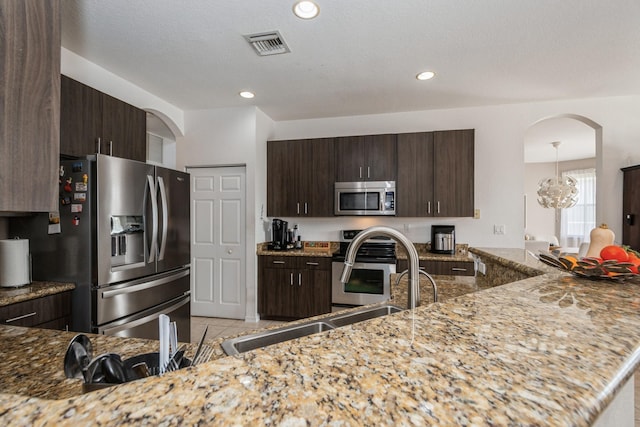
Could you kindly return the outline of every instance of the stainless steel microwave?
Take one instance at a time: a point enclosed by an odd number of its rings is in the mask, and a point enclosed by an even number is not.
[[[335,182],[335,191],[334,210],[336,215],[395,215],[395,196],[396,194],[395,181],[366,181],[362,182]]]

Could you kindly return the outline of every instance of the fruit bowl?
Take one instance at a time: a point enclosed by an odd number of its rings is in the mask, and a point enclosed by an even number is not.
[[[587,257],[579,259],[570,255],[564,255],[556,256],[551,254],[539,253],[539,259],[544,263],[569,272],[577,276],[585,278],[603,280],[626,281],[640,281],[640,275],[632,271],[634,264],[630,262],[620,262],[616,260],[602,260],[598,258],[593,258]]]

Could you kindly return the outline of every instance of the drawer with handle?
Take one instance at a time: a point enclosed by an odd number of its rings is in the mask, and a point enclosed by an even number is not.
[[[420,260],[419,264],[421,269],[423,269],[431,275],[469,276],[475,276],[474,261],[446,261],[424,260]],[[398,260],[396,271],[405,271],[408,267],[408,262],[405,260]]]
[[[63,292],[63,293],[51,295],[8,305],[0,307],[0,324],[6,325],[31,327],[41,325],[49,322],[53,320],[65,317],[71,315],[71,292]]]

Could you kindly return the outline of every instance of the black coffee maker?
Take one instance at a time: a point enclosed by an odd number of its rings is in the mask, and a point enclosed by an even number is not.
[[[288,238],[287,234],[288,222],[280,219],[273,219],[272,224],[272,240],[271,249],[276,250],[286,250],[287,248]]]

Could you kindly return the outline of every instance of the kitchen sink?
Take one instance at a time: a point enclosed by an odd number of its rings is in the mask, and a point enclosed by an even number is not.
[[[227,340],[222,343],[222,347],[226,354],[230,355],[237,354],[302,337],[329,330],[334,329],[334,326],[324,321],[317,321],[304,324],[264,331]]]
[[[384,316],[404,310],[396,306],[390,305],[383,305],[385,306],[373,307],[365,310],[365,309],[352,312],[341,315],[333,316],[329,319],[330,323],[337,327],[345,326],[371,319]]]
[[[224,351],[228,355],[235,355],[260,348],[326,331],[402,311],[403,309],[393,305],[381,305],[383,306],[367,307],[342,314],[338,314],[317,320],[289,326],[285,326],[280,328],[267,330],[226,340],[221,345]]]

